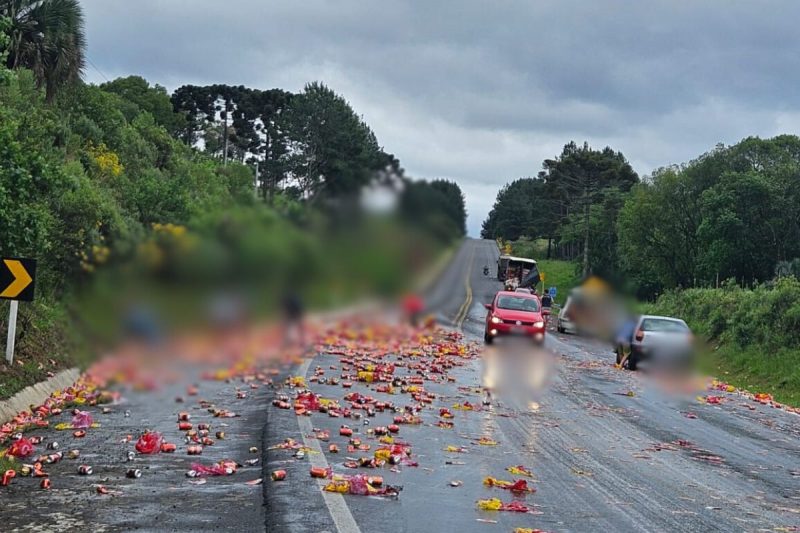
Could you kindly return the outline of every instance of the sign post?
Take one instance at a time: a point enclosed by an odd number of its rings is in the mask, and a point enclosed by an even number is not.
[[[32,259],[14,258],[3,258],[0,267],[0,299],[6,299],[11,300],[10,305],[6,352],[6,360],[10,365],[13,361],[15,344],[16,326],[19,301],[33,301],[34,293],[34,282],[36,267],[36,261]]]
[[[16,325],[18,310],[18,300],[14,300],[10,302],[10,307],[7,339],[6,352],[6,360],[10,365],[13,361],[15,342]]]

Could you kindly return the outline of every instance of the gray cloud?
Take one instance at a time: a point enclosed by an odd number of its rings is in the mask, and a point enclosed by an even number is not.
[[[797,130],[800,125],[800,94],[795,90],[800,74],[800,34],[794,28],[800,5],[792,0],[755,2],[705,1],[561,1],[428,2],[230,0],[222,4],[208,0],[85,0],[90,59],[103,74],[90,67],[87,77],[92,81],[134,73],[171,88],[187,83],[226,83],[299,90],[307,81],[322,80],[347,97],[373,128],[384,147],[399,157],[410,175],[418,177],[446,177],[458,181],[467,194],[470,232],[476,235],[500,185],[518,177],[535,175],[544,158],[556,155],[563,144],[573,139],[622,150],[640,173],[695,157],[720,142],[732,143],[748,135],[768,136]]]

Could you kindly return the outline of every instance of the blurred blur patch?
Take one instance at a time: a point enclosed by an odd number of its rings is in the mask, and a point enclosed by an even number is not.
[[[215,328],[234,327],[249,319],[278,315],[287,292],[291,292],[309,309],[335,308],[358,300],[393,298],[405,291],[420,272],[430,265],[447,244],[396,215],[359,212],[310,220],[301,227],[266,209],[238,208],[201,217],[190,226],[153,224],[138,246],[126,255],[118,254],[92,273],[91,279],[77,293],[74,303],[77,329],[93,342],[89,349],[98,350],[127,337],[154,344],[174,330],[209,325]]]
[[[483,357],[483,386],[495,394],[518,405],[529,405],[538,401],[549,386],[554,372],[554,355],[549,351],[535,344],[529,339],[511,336],[497,339],[494,345],[486,347]]]

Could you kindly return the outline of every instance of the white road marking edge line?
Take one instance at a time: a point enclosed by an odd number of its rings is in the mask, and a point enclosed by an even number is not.
[[[339,533],[361,533],[343,495],[322,490],[324,501]],[[309,461],[313,467],[330,468],[318,440],[306,437],[313,432],[313,426],[309,417],[299,416],[297,420],[305,446],[312,449],[315,453],[308,453]],[[299,375],[305,377],[314,358],[309,358],[299,367]],[[327,482],[323,480],[317,480],[321,490]]]

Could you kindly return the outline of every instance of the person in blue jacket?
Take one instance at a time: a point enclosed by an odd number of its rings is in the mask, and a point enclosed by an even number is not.
[[[623,367],[629,359],[631,354],[631,345],[637,322],[637,317],[629,315],[621,324],[616,336],[616,343],[617,347],[616,352],[616,364]]]

